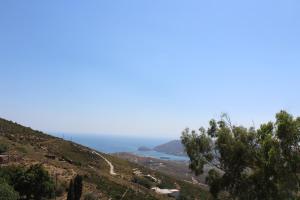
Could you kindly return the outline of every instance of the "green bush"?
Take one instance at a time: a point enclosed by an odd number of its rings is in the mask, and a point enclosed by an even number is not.
[[[97,200],[98,199],[96,195],[92,193],[89,193],[84,196],[84,200]]]
[[[166,178],[162,179],[161,180],[161,181],[158,185],[159,188],[166,189],[171,189],[176,188],[176,186],[174,180],[170,180]]]
[[[74,196],[75,196],[74,193],[74,184],[73,179],[71,179],[69,185],[68,193],[67,196],[67,200],[74,200],[75,199]]]
[[[70,181],[68,192],[67,200],[80,200],[82,193],[83,184],[82,183],[83,179],[82,176],[78,175],[75,178]]]
[[[154,185],[154,183],[148,179],[147,179],[143,177],[136,176],[133,178],[133,182],[143,186],[149,189],[151,189]]]
[[[23,168],[16,166],[7,166],[5,167],[1,167],[0,170],[0,179],[5,181],[6,182],[10,185],[13,185],[17,183],[17,181],[16,181],[18,177],[23,175],[24,173],[24,168]]]
[[[39,200],[45,198],[50,198],[54,196],[55,188],[53,181],[46,170],[40,165],[33,165],[28,169],[20,167],[15,167],[13,166],[0,168],[0,178],[4,179],[9,185],[13,186],[16,191],[23,197],[27,199]]]
[[[8,145],[6,144],[1,143],[0,146],[0,154],[2,154],[8,151]]]
[[[0,200],[18,200],[19,198],[19,194],[15,191],[13,187],[9,185],[5,182],[4,181],[0,181]]]
[[[25,172],[23,176],[18,177],[17,182],[18,180],[16,187],[15,185],[16,190],[25,195],[28,197],[33,196],[34,199],[38,200],[44,198],[42,197],[50,198],[54,196],[55,188],[54,183],[50,177],[47,171],[40,165],[33,165],[27,170]]]
[[[16,149],[18,151],[21,153],[25,154],[29,152],[28,151],[24,146],[17,146]]]

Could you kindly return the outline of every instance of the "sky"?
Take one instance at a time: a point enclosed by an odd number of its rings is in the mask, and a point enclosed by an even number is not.
[[[96,0],[82,1],[70,0],[32,1],[1,0],[0,8],[0,116],[46,132],[61,132],[79,134],[96,134],[129,135],[145,137],[167,137],[178,138],[185,127],[196,129],[206,125],[211,118],[218,118],[224,112],[228,113],[235,124],[250,126],[273,120],[275,113],[283,109],[296,116],[300,116],[300,2],[296,0],[226,0],[194,1],[162,0],[120,0],[112,1]]]

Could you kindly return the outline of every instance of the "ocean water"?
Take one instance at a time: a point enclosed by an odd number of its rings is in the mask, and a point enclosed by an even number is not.
[[[72,141],[77,143],[97,150],[106,153],[129,152],[141,156],[157,158],[159,159],[180,160],[186,161],[189,158],[182,156],[176,156],[168,154],[158,152],[154,151],[138,151],[138,147],[145,146],[151,148],[164,143],[168,142],[173,139],[152,138],[132,137],[119,136],[101,135],[80,134],[58,133],[50,133],[57,137],[63,138],[63,139]]]

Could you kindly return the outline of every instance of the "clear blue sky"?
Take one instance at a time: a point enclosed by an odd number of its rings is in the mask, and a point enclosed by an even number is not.
[[[300,4],[298,0],[251,0],[245,1],[235,0],[187,1],[165,0],[73,1],[52,0],[48,1],[26,1],[2,0],[0,6],[0,116],[38,129],[53,132],[92,133],[150,136],[178,137],[185,127],[197,128],[206,124],[209,119],[217,117],[223,112],[229,113],[234,122],[247,125],[256,124],[273,119],[275,113],[281,109],[285,109],[295,115],[300,115]]]

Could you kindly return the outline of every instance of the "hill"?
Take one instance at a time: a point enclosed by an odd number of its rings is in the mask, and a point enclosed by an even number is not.
[[[150,188],[154,187],[158,187],[162,189],[178,189],[180,192],[178,199],[206,199],[210,197],[209,193],[204,189],[197,185],[191,184],[173,177],[147,168],[111,155],[96,151],[90,148],[46,134],[4,119],[0,119],[0,145],[6,145],[8,149],[5,154],[9,155],[9,162],[4,164],[2,162],[2,167],[20,166],[25,168],[38,163],[44,167],[50,175],[53,180],[57,178],[57,184],[61,192],[56,199],[61,200],[66,199],[68,184],[71,179],[78,174],[82,175],[83,179],[83,195],[92,194],[97,199],[106,200],[110,199],[115,200],[123,199],[124,200],[138,200],[142,199],[149,200],[155,200],[174,199],[168,195],[157,193]]]
[[[169,142],[168,142],[164,144],[154,147],[153,150],[164,153],[179,156],[186,156],[183,145],[182,145],[180,140],[174,140]]]

